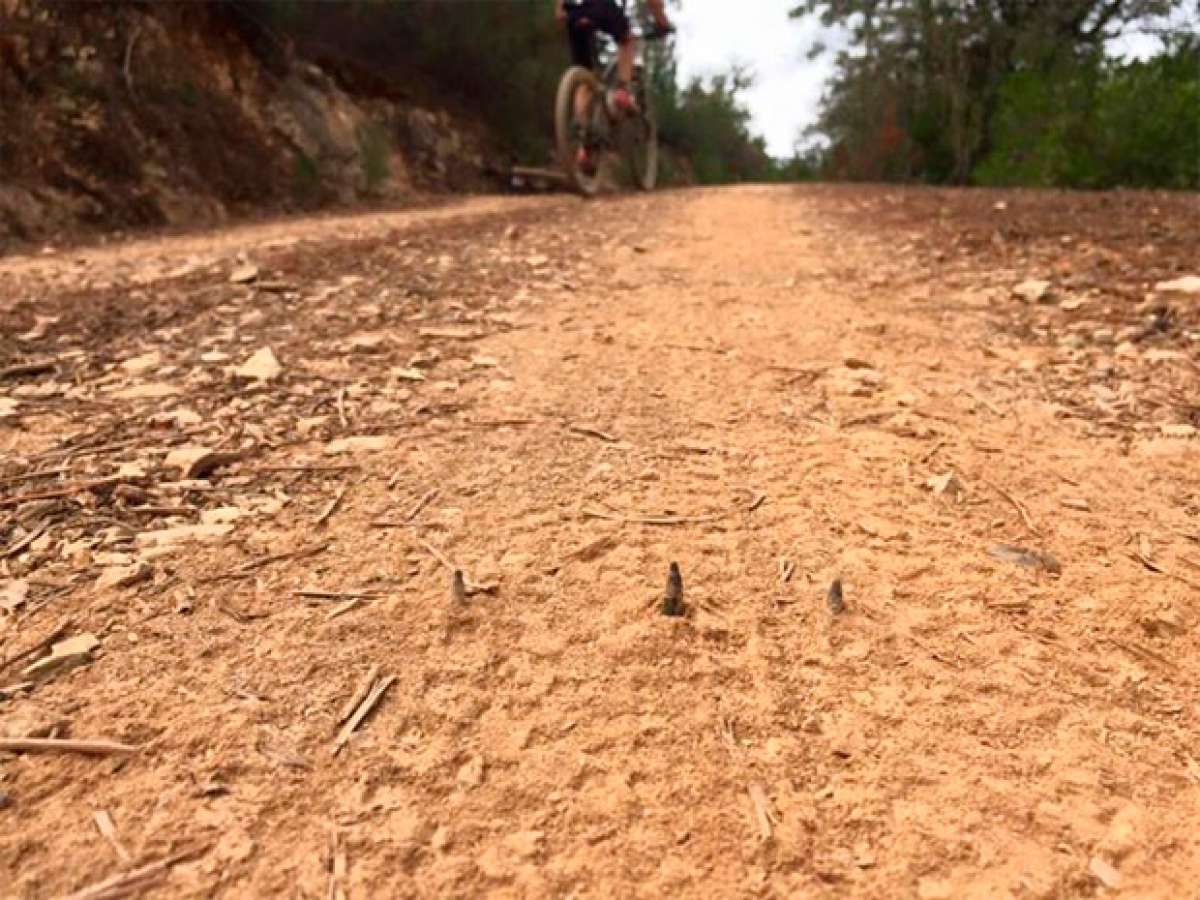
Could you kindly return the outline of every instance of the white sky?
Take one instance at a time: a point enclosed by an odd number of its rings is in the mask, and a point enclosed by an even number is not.
[[[681,75],[685,80],[694,75],[710,75],[726,70],[732,62],[749,63],[756,75],[756,82],[745,98],[753,117],[753,129],[766,138],[770,154],[789,157],[800,130],[813,123],[830,63],[825,57],[811,62],[805,56],[819,30],[811,21],[788,20],[787,14],[794,0],[683,0],[680,9],[672,11],[679,31],[676,43]]]
[[[766,138],[769,152],[776,157],[790,156],[797,138],[815,120],[824,83],[832,68],[829,53],[810,61],[806,54],[822,31],[812,18],[791,21],[786,14],[796,0],[681,0],[681,7],[671,11],[680,32],[676,44],[681,76],[710,75],[727,70],[732,62],[749,63],[756,75],[756,83],[744,98],[752,114],[752,129]],[[1154,37],[1132,35],[1115,43],[1111,50],[1122,55],[1143,57],[1153,54],[1160,44]],[[1199,27],[1200,12],[1183,11],[1174,21],[1176,26]]]

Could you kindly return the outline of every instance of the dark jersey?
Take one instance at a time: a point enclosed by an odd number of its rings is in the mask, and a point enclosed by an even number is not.
[[[620,45],[630,38],[630,22],[623,8],[624,4],[619,5],[615,0],[565,0],[564,7],[567,17],[567,28],[573,64],[594,69],[596,62],[596,56],[594,36],[597,31],[607,34]]]

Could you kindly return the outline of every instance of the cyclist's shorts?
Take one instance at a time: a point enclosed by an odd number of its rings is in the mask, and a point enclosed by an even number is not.
[[[624,11],[617,5],[616,0],[566,0],[565,7],[568,18],[568,31],[572,60],[575,65],[591,69],[596,66],[596,51],[594,37],[596,31],[604,32],[619,44],[624,43],[630,36],[630,22]]]

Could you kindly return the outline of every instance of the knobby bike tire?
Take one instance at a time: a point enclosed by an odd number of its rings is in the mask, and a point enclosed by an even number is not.
[[[556,147],[560,164],[567,176],[568,181],[577,191],[585,196],[593,196],[598,192],[600,185],[599,173],[589,176],[580,170],[576,164],[574,143],[571,128],[574,117],[574,99],[576,91],[585,85],[593,91],[595,97],[603,98],[603,88],[593,73],[584,68],[576,66],[567,70],[560,81],[557,93],[555,107]]]

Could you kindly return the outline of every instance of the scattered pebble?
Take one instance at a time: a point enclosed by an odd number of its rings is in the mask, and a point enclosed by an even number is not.
[[[1160,282],[1155,285],[1155,291],[1162,293],[1177,293],[1193,295],[1200,295],[1200,276],[1185,276],[1172,280]]]
[[[1014,295],[1029,303],[1039,303],[1049,299],[1051,291],[1051,282],[1043,280],[1031,279],[1016,285],[1011,291]]]
[[[1088,867],[1089,871],[1101,884],[1110,889],[1115,889],[1119,887],[1122,879],[1118,870],[1100,856],[1092,856]]]
[[[230,274],[229,281],[234,284],[244,284],[252,282],[258,278],[259,270],[255,264],[251,263],[242,263],[234,268]]]
[[[282,373],[283,369],[278,359],[270,347],[262,347],[234,371],[239,378],[254,381],[269,381],[275,379]]]

